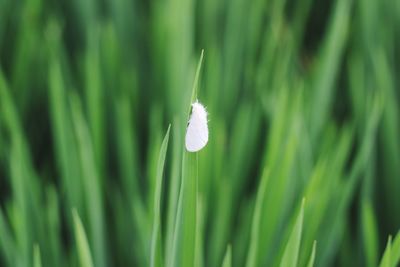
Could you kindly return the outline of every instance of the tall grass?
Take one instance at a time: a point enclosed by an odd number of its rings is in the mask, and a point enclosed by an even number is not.
[[[394,0],[334,0],[322,2],[307,0],[238,0],[226,1],[162,0],[144,1],[110,0],[100,1],[0,0],[0,266],[61,266],[102,267],[111,266],[211,266],[398,266],[400,258],[400,140],[399,86],[400,5]],[[198,153],[187,153],[183,143],[191,104],[197,98],[206,106],[209,113],[210,140],[207,146]]]

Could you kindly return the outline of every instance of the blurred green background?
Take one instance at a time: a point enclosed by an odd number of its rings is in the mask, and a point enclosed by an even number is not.
[[[0,0],[0,266],[79,266],[83,267],[130,266],[206,267],[223,266],[398,266],[400,257],[400,174],[399,76],[400,66],[400,0],[201,0],[70,0]],[[184,148],[184,138],[191,103],[196,97],[208,108],[210,137],[208,145],[198,153],[188,153]]]

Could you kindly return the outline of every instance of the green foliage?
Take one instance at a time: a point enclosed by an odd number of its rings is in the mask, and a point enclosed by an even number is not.
[[[170,129],[170,125],[165,136],[160,150],[160,154],[158,162],[157,169],[156,186],[154,200],[154,205],[153,224],[151,242],[151,253],[150,266],[160,266],[162,263],[161,248],[161,244],[160,235],[161,237],[160,228],[160,215],[161,211],[160,207],[161,203],[161,193],[163,177],[163,173],[166,155],[168,145]]]
[[[231,247],[229,244],[225,255],[224,258],[222,265],[222,267],[231,267],[232,265],[232,254]]]
[[[280,266],[282,267],[284,266],[293,267],[298,265],[298,258],[300,246],[301,236],[303,224],[304,210],[304,204],[305,200],[303,199],[299,214],[298,215],[288,241],[285,248],[284,253],[280,261]]]
[[[33,256],[33,267],[40,267],[42,266],[41,261],[40,250],[38,246],[36,245],[34,245]]]
[[[0,265],[18,267],[117,266],[248,267],[271,266],[398,266],[400,259],[400,132],[399,89],[400,5],[392,0],[331,0],[323,2],[308,0],[203,0],[146,0],[64,1],[36,0],[17,1],[0,0]],[[192,103],[197,99],[205,105],[209,114],[209,144],[200,152],[188,153],[184,146],[185,132]]]
[[[77,245],[77,250],[78,250],[80,266],[83,267],[90,267],[94,266],[89,246],[84,228],[78,214],[76,210],[73,210],[73,217],[75,228],[75,237]]]

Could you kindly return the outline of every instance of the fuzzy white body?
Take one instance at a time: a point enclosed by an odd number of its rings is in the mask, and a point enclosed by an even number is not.
[[[189,121],[186,133],[185,142],[186,149],[190,152],[195,152],[200,150],[207,144],[208,140],[208,128],[207,113],[203,105],[197,101],[192,104],[192,112]]]

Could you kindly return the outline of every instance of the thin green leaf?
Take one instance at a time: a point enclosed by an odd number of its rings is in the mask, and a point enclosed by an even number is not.
[[[38,244],[35,244],[33,250],[33,266],[36,267],[42,267],[42,265],[40,253],[40,249]]]
[[[181,159],[181,155],[183,152],[181,148],[182,140],[181,136],[182,136],[178,122],[177,118],[175,118],[172,127],[172,142],[171,148],[172,150],[171,171],[169,176],[171,177],[169,185],[168,199],[167,222],[166,236],[165,257],[165,262],[167,263],[171,261],[173,244],[175,224],[176,219],[178,202],[180,187]]]
[[[223,264],[222,262],[222,267],[231,267],[232,265],[232,253],[231,249],[232,251],[231,245],[228,245],[225,256],[224,257]]]
[[[204,250],[203,252],[204,244],[204,222],[205,224],[204,217],[204,202],[202,198],[201,199],[200,194],[198,194],[197,205],[196,226],[196,234],[195,255],[195,267],[201,267],[205,266],[204,263]]]
[[[75,232],[75,237],[79,258],[80,266],[83,267],[94,267],[92,258],[88,242],[85,231],[80,218],[76,209],[73,209],[72,212],[74,224]]]
[[[195,75],[195,77],[193,85],[191,99],[191,103],[195,102],[197,98],[198,92],[198,87],[201,70],[203,62],[204,53],[204,49],[203,51],[202,49],[199,61],[197,67]],[[190,106],[189,108],[189,113],[190,111]]]
[[[67,90],[63,73],[61,61],[55,56],[53,54],[49,64],[48,83],[49,88],[48,97],[49,109],[54,151],[55,157],[60,174],[60,178],[63,190],[65,190],[67,203],[69,208],[75,207],[79,209],[83,208],[83,197],[79,164],[80,162],[77,156],[77,147],[75,139],[75,134],[72,126],[71,115],[68,111],[67,104]],[[51,43],[52,47],[56,46],[56,44]],[[56,27],[57,25],[52,26]]]
[[[280,264],[281,267],[296,267],[298,263],[298,259],[301,239],[304,211],[304,204],[305,200],[303,198],[300,211],[298,215],[291,234],[288,241],[283,255]]]
[[[178,205],[173,238],[172,251],[172,256],[168,263],[168,266],[195,266],[196,244],[197,214],[198,188],[198,162],[197,153],[191,153],[185,150],[182,159],[182,177],[178,200]],[[187,117],[189,120],[191,104],[197,97],[198,82],[203,59],[204,52],[202,51],[198,64],[192,90],[191,102],[188,109]]]
[[[197,195],[198,191],[197,186],[198,181],[197,168],[198,164],[197,157],[197,153],[190,153],[185,151],[182,161],[182,180],[178,203],[177,217],[175,226],[172,261],[169,266],[193,266],[195,263],[196,232],[197,200]]]
[[[393,267],[395,267],[399,265],[400,259],[400,232],[398,232],[396,236],[392,245],[391,254],[391,263]]]
[[[256,202],[254,210],[252,225],[251,232],[251,236],[246,266],[249,267],[253,267],[257,266],[257,261],[259,250],[258,243],[259,245],[261,219],[262,205],[264,202],[265,195],[267,183],[269,175],[269,171],[265,170],[262,176],[261,183],[258,190]]]
[[[168,129],[161,146],[157,167],[156,184],[155,194],[154,196],[153,225],[151,241],[151,251],[150,266],[154,267],[157,266],[162,266],[162,256],[160,226],[160,215],[161,211],[160,207],[161,203],[161,197],[163,178],[164,166],[168,145],[170,130],[170,126],[169,124]]]
[[[353,1],[343,0],[337,0],[333,10],[328,32],[326,34],[324,45],[319,57],[319,67],[316,69],[314,85],[315,91],[313,95],[313,102],[311,114],[312,118],[311,127],[311,133],[314,138],[318,133],[326,120],[332,105],[332,96],[335,82],[340,65],[348,34],[351,6]]]
[[[90,192],[90,194],[85,194],[88,214],[90,236],[93,249],[93,258],[95,261],[97,267],[106,267],[107,252],[105,248],[104,223],[104,219],[103,196],[100,184],[101,182],[96,163],[93,149],[88,127],[85,121],[80,101],[77,94],[71,94],[70,99],[74,125],[79,152],[79,157],[81,165],[83,184],[86,192]]]
[[[313,244],[312,251],[308,262],[307,267],[312,267],[314,266],[316,251],[316,247],[317,241],[314,241]]]
[[[362,225],[363,237],[367,266],[377,266],[378,241],[378,237],[376,220],[375,215],[369,200],[364,200],[362,204]]]
[[[387,245],[380,263],[379,267],[391,267],[391,256],[392,240],[392,236],[389,236],[388,240]]]
[[[12,235],[10,230],[6,222],[3,212],[4,211],[0,209],[0,248],[5,259],[9,266],[12,266],[14,262],[16,255],[15,257],[16,249],[16,242]]]

